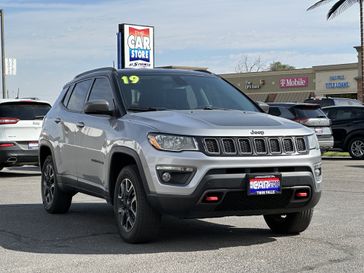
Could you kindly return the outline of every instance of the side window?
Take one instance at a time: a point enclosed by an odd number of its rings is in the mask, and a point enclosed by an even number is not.
[[[350,109],[344,108],[342,109],[338,109],[336,115],[335,120],[348,120],[352,119],[352,111]]]
[[[112,88],[108,79],[104,78],[97,78],[94,83],[93,87],[92,87],[88,101],[97,100],[103,99],[107,101],[111,107],[114,107],[113,97]]]
[[[274,107],[270,106],[269,109],[269,114],[276,116],[281,116],[281,112],[279,108],[278,107]]]
[[[329,110],[324,110],[324,111],[329,119],[334,120],[336,120],[336,115],[337,111],[335,109],[331,109]]]
[[[295,119],[295,115],[292,113],[290,109],[282,107],[281,110],[281,117],[283,117],[287,119],[293,120]]]
[[[67,107],[70,110],[76,112],[81,112],[83,108],[86,97],[89,89],[92,82],[92,80],[86,80],[76,84],[70,97]]]
[[[67,106],[68,102],[72,92],[72,88],[68,87],[66,88],[67,90],[63,99],[62,102],[64,106]]]

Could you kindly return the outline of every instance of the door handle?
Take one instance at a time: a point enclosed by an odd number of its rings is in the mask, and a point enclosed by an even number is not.
[[[79,122],[75,125],[79,128],[83,128],[85,126],[84,122]]]
[[[53,121],[58,124],[62,121],[60,118],[57,118]]]

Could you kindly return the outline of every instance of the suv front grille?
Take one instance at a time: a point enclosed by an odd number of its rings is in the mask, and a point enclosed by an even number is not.
[[[224,139],[222,139],[223,149],[224,153],[229,154],[236,154],[237,151],[236,148],[234,140],[230,138]]]
[[[202,140],[203,152],[208,155],[221,156],[248,156],[281,155],[304,154],[308,153],[305,137],[241,137],[243,138],[235,137],[207,137],[205,138],[200,138],[200,144]]]
[[[288,153],[294,153],[294,147],[293,140],[289,138],[285,138],[284,140],[283,138],[283,143],[285,152]]]
[[[219,154],[220,152],[219,146],[217,140],[218,139],[210,138],[205,138],[204,141],[206,152],[210,154]]]

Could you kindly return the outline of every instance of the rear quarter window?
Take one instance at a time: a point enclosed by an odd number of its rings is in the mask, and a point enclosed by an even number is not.
[[[51,107],[49,104],[42,103],[26,102],[10,102],[12,103],[8,103],[0,104],[0,117],[6,117],[17,118],[21,120],[28,120],[43,119],[43,117],[47,114]]]
[[[294,112],[295,112],[297,117],[300,118],[325,118],[326,116],[324,112],[319,108],[307,107],[296,107],[298,108],[294,108]]]

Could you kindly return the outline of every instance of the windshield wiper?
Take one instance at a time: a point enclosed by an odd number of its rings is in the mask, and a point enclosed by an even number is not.
[[[205,105],[207,106],[204,106],[200,108],[192,109],[195,110],[232,110],[234,109],[222,108],[214,107],[210,105]]]
[[[127,109],[129,111],[140,112],[157,111],[162,111],[167,110],[166,108],[150,107],[131,107]]]
[[[40,120],[44,119],[45,115],[38,115],[33,118],[35,119],[37,119],[35,120],[40,119]]]

